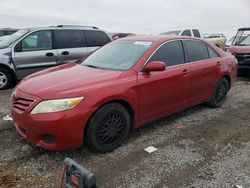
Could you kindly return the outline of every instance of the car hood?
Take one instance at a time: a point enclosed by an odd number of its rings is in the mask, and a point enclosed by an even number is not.
[[[116,80],[120,77],[123,72],[119,71],[106,70],[100,69],[79,65],[75,63],[68,63],[68,64],[44,70],[27,77],[16,87],[26,93],[40,97],[42,99],[52,99],[59,98],[74,97],[79,96],[83,94],[88,90],[107,85]]]
[[[229,51],[233,54],[241,54],[250,53],[250,46],[234,46],[230,48],[229,47]]]

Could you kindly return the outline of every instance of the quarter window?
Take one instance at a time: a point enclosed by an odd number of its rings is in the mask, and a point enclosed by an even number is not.
[[[209,55],[208,53],[207,46],[203,43],[199,41],[185,40],[183,41],[185,50],[187,55],[188,61],[188,62],[192,62],[207,59],[209,59]]]
[[[23,40],[22,39],[21,45],[22,43],[22,51],[30,51],[43,50],[47,50],[52,49],[52,38],[51,31],[37,31],[39,32],[35,32],[30,35]]]
[[[61,49],[64,48],[76,48],[85,47],[87,46],[86,43],[84,35],[84,31],[82,30],[56,30],[55,32],[57,48]]]
[[[181,41],[173,41],[165,44],[157,50],[154,54],[150,59],[149,62],[154,61],[161,61],[165,63],[167,67],[168,66],[172,66],[185,63],[183,48],[182,43]]]
[[[85,30],[87,31],[85,31],[86,35],[87,41],[89,47],[102,46],[110,42],[111,42],[111,40],[104,32],[100,31]]]
[[[220,56],[211,48],[212,47],[207,46],[210,58],[216,58]]]

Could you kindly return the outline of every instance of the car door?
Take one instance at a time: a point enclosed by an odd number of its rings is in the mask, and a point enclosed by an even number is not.
[[[59,30],[54,30],[55,36],[56,46],[58,50],[59,64],[63,64],[78,60],[79,59],[87,55],[88,53],[88,51],[85,36],[84,31],[79,29],[80,30],[66,29],[61,29]]]
[[[49,30],[40,30],[42,31],[37,31],[30,34],[23,39],[15,45],[12,51],[12,58],[17,71],[18,75],[19,78],[23,78],[28,75],[37,71],[53,66],[57,65],[57,61],[58,59],[57,54],[57,50],[53,48],[52,37],[52,32]]]
[[[150,72],[150,74],[138,73],[138,90],[139,110],[141,122],[144,123],[151,121],[159,117],[176,112],[180,110],[185,108],[189,89],[189,77],[188,68],[185,62],[183,47],[181,40],[174,41],[168,42],[160,47],[152,56],[147,62],[156,61],[161,61],[166,63],[166,67],[165,71],[157,72]]]
[[[105,32],[96,30],[85,30],[85,32],[88,48],[88,53],[91,53],[101,47],[110,42],[111,42],[111,40],[107,34]]]
[[[186,57],[187,55],[187,64],[189,64],[190,78],[190,83],[189,104],[192,105],[197,104],[207,99],[211,96],[211,92],[212,88],[214,85],[216,77],[217,71],[219,71],[218,67],[221,64],[219,56],[214,50],[207,46],[205,42],[197,40],[185,40],[183,41]]]

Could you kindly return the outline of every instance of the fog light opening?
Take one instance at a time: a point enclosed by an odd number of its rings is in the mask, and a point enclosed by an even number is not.
[[[43,135],[42,140],[43,138],[43,141],[47,142],[45,143],[54,144],[55,142],[55,136],[51,135]]]

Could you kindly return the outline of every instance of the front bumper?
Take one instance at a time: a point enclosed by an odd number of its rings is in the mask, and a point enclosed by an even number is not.
[[[73,109],[61,112],[53,113],[41,114],[31,115],[30,111],[42,100],[34,96],[31,96],[17,89],[17,96],[20,96],[35,99],[35,102],[30,105],[26,110],[22,112],[14,107],[13,103],[13,99],[11,99],[11,113],[15,127],[18,133],[25,139],[30,143],[43,148],[50,150],[63,150],[73,148],[82,147],[83,143],[84,128],[90,114],[89,110],[80,109],[80,105]]]

